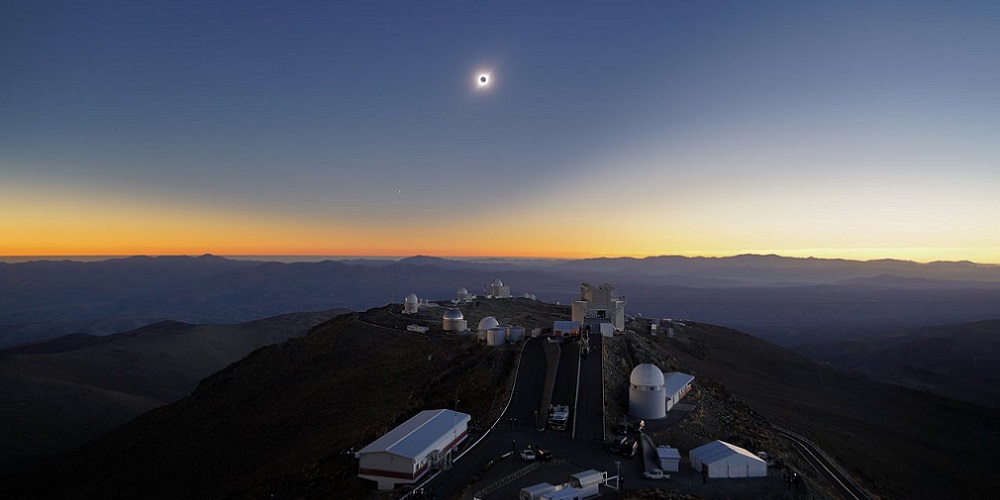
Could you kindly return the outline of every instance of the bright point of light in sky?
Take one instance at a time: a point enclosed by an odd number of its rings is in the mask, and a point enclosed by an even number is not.
[[[804,256],[1000,262],[1000,136],[1000,67],[995,62],[1000,40],[1000,3],[996,2],[686,2],[403,4],[244,1],[238,9],[205,1],[180,8],[173,2],[119,2],[97,10],[69,2],[13,2],[0,9],[5,25],[0,48],[0,255],[46,255],[160,253],[499,256],[727,255],[750,252]]]
[[[479,86],[482,87],[489,85],[490,75],[488,74],[483,73],[485,74],[480,74],[477,81]]]

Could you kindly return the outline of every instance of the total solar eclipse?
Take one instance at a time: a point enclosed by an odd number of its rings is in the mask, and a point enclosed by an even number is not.
[[[489,81],[489,75],[487,74],[481,74],[478,78],[478,85],[480,86],[484,86],[488,85]]]

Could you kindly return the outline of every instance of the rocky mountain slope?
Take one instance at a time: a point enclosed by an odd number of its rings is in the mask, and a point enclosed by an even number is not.
[[[371,485],[358,479],[351,453],[422,409],[456,407],[472,414],[476,428],[493,421],[500,413],[509,391],[518,352],[515,345],[490,349],[467,337],[450,334],[415,334],[401,329],[413,319],[401,316],[397,305],[336,317],[303,337],[262,349],[204,380],[190,396],[148,413],[94,441],[54,458],[0,478],[10,498],[380,498]],[[636,332],[614,342],[623,343],[630,364],[651,360],[696,374],[699,410],[670,439],[689,447],[704,439],[771,439],[765,422],[776,423],[810,437],[870,488],[885,498],[974,498],[990,494],[1000,481],[988,459],[1000,437],[1000,412],[846,374],[745,334],[698,322],[654,338],[643,332],[649,324],[640,319],[629,326]],[[498,315],[530,328],[567,315],[567,307],[520,299],[486,301],[463,309],[471,325],[484,315]],[[441,313],[433,308],[417,320],[428,321]]]
[[[910,329],[877,336],[802,346],[795,351],[811,358],[872,379],[929,391],[945,396],[1000,408],[1000,319],[961,324]]]
[[[825,366],[741,332],[716,326],[687,322],[685,327],[674,327],[674,335],[640,336],[633,347],[636,352],[657,352],[668,355],[671,362],[690,370],[697,376],[721,384],[770,422],[792,430],[811,439],[871,489],[888,498],[988,498],[1000,485],[1000,475],[990,460],[1000,439],[1000,411],[924,392],[869,380]]]
[[[92,439],[156,407],[175,401],[191,392],[199,380],[242,358],[255,349],[302,335],[316,325],[348,310],[338,309],[318,312],[289,314],[235,325],[197,325],[175,322],[158,323],[130,332],[108,336],[72,335],[0,351],[0,462],[0,469],[26,463]]]

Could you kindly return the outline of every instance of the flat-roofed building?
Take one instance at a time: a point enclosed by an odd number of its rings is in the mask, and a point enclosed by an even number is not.
[[[664,372],[664,382],[666,401],[665,407],[666,411],[670,411],[691,389],[694,376],[680,372]]]
[[[430,470],[450,467],[454,448],[467,438],[470,415],[446,409],[422,411],[394,429],[360,450],[355,455],[359,460],[359,477],[378,482],[378,490],[388,490],[394,488],[396,484],[416,483]]]

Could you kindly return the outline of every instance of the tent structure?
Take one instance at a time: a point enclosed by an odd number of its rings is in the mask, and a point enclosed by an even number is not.
[[[767,476],[767,466],[766,462],[748,451],[732,444],[717,440],[691,450],[689,456],[690,462],[693,468],[710,478],[729,478],[762,477]]]

